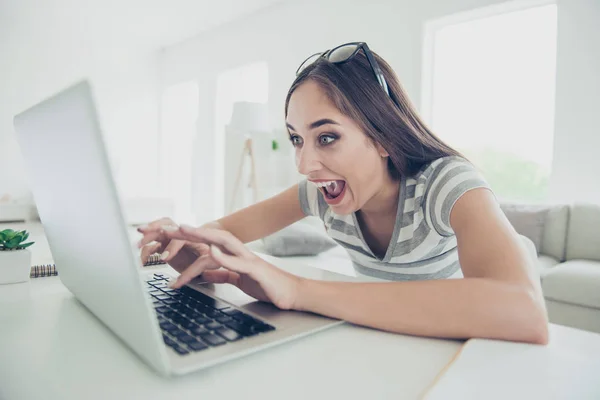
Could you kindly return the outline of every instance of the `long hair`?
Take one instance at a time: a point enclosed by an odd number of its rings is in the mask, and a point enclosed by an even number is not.
[[[380,144],[389,153],[388,170],[392,178],[397,180],[402,176],[412,176],[426,164],[436,159],[447,156],[457,156],[464,157],[460,153],[443,142],[427,127],[418,114],[401,85],[395,73],[385,60],[373,53],[387,82],[390,93],[389,97],[377,81],[366,56],[361,49],[351,60],[336,65],[321,57],[303,70],[296,78],[288,92],[285,105],[285,115],[287,119],[289,102],[292,94],[303,82],[311,80],[318,84],[335,106],[345,115],[353,119],[372,141]]]

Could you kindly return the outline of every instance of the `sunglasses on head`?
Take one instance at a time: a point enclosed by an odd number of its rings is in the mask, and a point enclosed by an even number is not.
[[[378,82],[387,95],[391,97],[389,91],[387,83],[379,66],[373,54],[365,42],[352,42],[350,43],[346,43],[324,52],[316,53],[307,58],[300,66],[296,72],[296,75],[300,74],[305,68],[313,63],[320,58],[324,58],[330,62],[336,64],[344,63],[350,60],[362,49],[364,52],[373,71]]]

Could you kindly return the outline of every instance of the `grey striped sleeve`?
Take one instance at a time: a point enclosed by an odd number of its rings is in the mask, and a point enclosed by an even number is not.
[[[453,157],[440,162],[431,176],[428,186],[426,202],[426,208],[427,218],[433,228],[442,236],[451,236],[455,234],[450,224],[450,215],[453,207],[456,202],[462,195],[471,190],[477,188],[486,188],[491,190],[488,184],[480,173],[471,163],[464,159],[456,157]]]
[[[299,199],[302,210],[306,216],[317,216],[323,221],[328,205],[323,198],[321,193],[314,184],[310,184],[307,180],[304,180],[299,183]]]

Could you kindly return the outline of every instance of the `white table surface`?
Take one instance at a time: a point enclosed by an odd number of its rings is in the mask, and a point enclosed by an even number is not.
[[[77,301],[56,277],[35,278],[27,283],[0,286],[0,400],[27,399],[156,399],[180,397],[272,399],[342,398],[349,399],[419,399],[447,368],[461,349],[463,342],[394,334],[346,324],[205,370],[182,377],[168,379],[158,376]],[[548,358],[544,354],[557,350],[578,355],[569,359],[599,358],[600,335],[551,324],[550,346],[537,346],[540,356],[525,360],[533,370]],[[34,262],[50,262],[51,258],[40,227],[29,227],[38,241],[32,249]],[[515,386],[511,398],[519,398],[519,387]],[[286,260],[279,260],[279,265],[285,268]],[[493,341],[495,348],[505,342]],[[531,384],[543,385],[548,382],[540,381]],[[575,361],[572,368],[579,368]]]
[[[462,341],[432,339],[393,334],[346,324],[205,370],[182,377],[168,379],[158,376],[76,300],[60,281],[59,277],[32,278],[27,284],[0,285],[0,400],[28,399],[150,399],[199,396],[216,399],[243,398],[277,399],[338,398],[414,399],[419,397],[461,348]],[[28,229],[36,243],[32,248],[32,264],[51,263],[52,257],[40,224],[13,225],[0,228]],[[279,260],[283,268],[288,260]],[[154,271],[166,267],[149,267]]]

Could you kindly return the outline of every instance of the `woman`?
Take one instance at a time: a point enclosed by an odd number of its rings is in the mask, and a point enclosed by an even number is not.
[[[539,283],[526,247],[502,213],[490,188],[470,163],[432,134],[416,113],[390,66],[363,43],[350,43],[310,57],[300,67],[286,100],[285,115],[291,143],[295,147],[297,168],[307,179],[278,195],[198,228],[175,225],[169,218],[156,221],[140,229],[143,260],[156,251],[181,274],[172,287],[179,288],[198,275],[211,282],[232,284],[259,300],[270,301],[279,308],[309,311],[384,330],[417,335],[453,338],[483,337],[546,344],[548,335],[546,310]],[[249,251],[243,244],[269,235],[307,216],[314,215],[322,219],[329,234],[348,251],[358,274],[381,282],[324,282],[301,278],[280,270]]]

